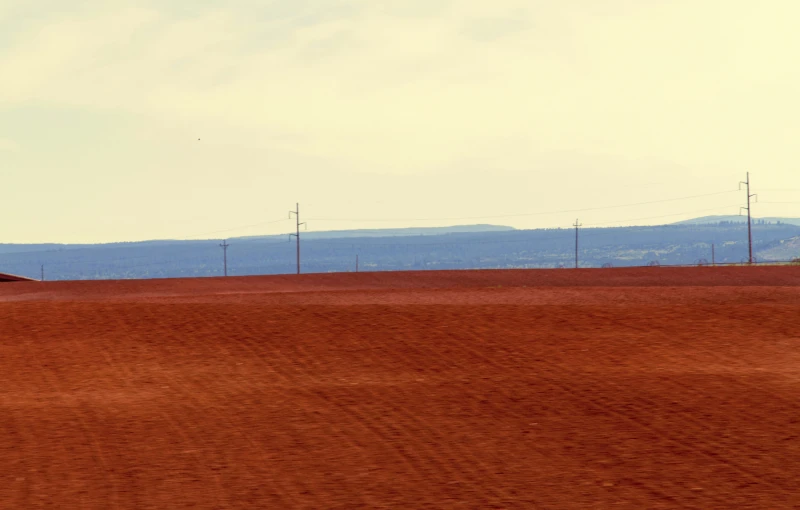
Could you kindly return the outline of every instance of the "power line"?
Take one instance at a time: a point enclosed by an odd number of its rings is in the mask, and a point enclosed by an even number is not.
[[[548,215],[603,210],[671,202],[734,193],[740,190],[730,190],[726,191],[675,198],[643,202],[598,207],[529,213],[483,216],[444,217],[438,218],[404,218],[382,219],[370,219],[316,218],[310,218],[314,221],[332,221],[355,222],[390,222],[413,221],[441,221],[475,219],[488,219],[543,215]]]

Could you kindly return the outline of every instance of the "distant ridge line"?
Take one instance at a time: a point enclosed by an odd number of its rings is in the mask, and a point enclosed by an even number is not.
[[[671,225],[713,225],[723,222],[747,224],[747,217],[736,215],[719,215],[717,216],[707,216],[690,219],[672,223]],[[796,225],[800,226],[800,218],[780,217],[753,217],[752,220],[755,225],[762,221],[768,223],[776,224],[778,223],[790,225]]]

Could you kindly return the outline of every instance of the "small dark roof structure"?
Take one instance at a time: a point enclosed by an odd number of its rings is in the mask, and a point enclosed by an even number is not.
[[[35,280],[25,277],[10,274],[0,273],[0,282],[10,282],[31,281],[35,281]]]

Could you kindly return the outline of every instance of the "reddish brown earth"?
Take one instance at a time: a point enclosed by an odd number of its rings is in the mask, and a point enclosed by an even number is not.
[[[151,281],[0,283],[0,508],[699,508],[799,508],[800,500],[800,268],[766,267],[354,274]]]

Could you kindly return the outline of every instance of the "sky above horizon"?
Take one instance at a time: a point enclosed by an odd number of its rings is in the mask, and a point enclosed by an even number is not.
[[[539,0],[261,0],[173,2],[36,1],[6,0],[0,9],[0,243],[129,241],[165,238],[217,238],[289,232],[294,227],[287,213],[298,201],[309,231],[489,223],[523,228],[568,227],[578,218],[586,226],[668,223],[698,216],[738,213],[745,194],[736,190],[748,171],[759,199],[753,215],[800,217],[800,172],[797,168],[800,131],[800,69],[792,59],[800,49],[800,4],[794,0],[741,1]]]

